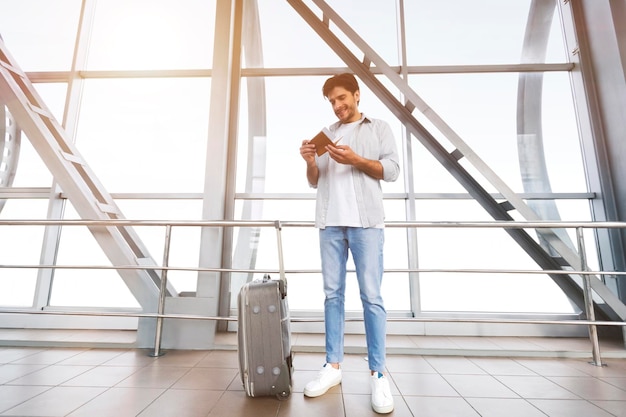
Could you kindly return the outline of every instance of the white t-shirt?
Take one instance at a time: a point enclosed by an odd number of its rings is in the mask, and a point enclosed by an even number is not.
[[[350,165],[342,164],[330,159],[328,172],[329,178],[329,203],[326,224],[326,226],[362,227],[357,204],[352,173],[352,168]],[[341,124],[336,131],[334,142],[341,138],[336,145],[346,145],[351,146],[354,128],[360,121],[345,124]]]

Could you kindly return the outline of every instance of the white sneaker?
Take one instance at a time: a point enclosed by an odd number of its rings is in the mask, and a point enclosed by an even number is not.
[[[394,401],[390,391],[389,381],[384,375],[376,371],[371,377],[371,403],[373,410],[377,413],[385,414],[393,411],[394,407]]]
[[[327,392],[331,388],[341,383],[342,375],[341,369],[336,369],[330,364],[326,363],[318,374],[317,378],[307,383],[304,389],[304,395],[308,397],[315,397],[320,396]]]

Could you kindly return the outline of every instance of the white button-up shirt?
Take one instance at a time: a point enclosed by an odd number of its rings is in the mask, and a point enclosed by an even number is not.
[[[361,121],[354,129],[351,147],[355,153],[367,159],[380,161],[383,168],[383,181],[390,182],[395,181],[400,173],[399,158],[395,141],[389,124],[382,120],[370,118],[363,115]],[[352,173],[357,204],[361,223],[364,228],[380,226],[384,224],[383,196],[380,181],[352,167]],[[330,158],[327,152],[316,158],[319,174],[317,186],[310,184],[312,188],[317,188],[315,227],[325,229],[328,210],[333,208],[329,206],[329,164]],[[334,134],[341,122],[336,122],[328,128]]]

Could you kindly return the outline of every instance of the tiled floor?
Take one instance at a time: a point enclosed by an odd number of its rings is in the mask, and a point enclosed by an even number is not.
[[[347,416],[362,417],[373,415],[369,402],[368,369],[358,337],[348,338],[351,353],[345,358],[343,383],[317,399],[305,398],[302,393],[304,384],[313,377],[324,360],[323,353],[316,351],[321,337],[310,335],[295,335],[294,391],[289,399],[282,401],[272,398],[246,398],[238,372],[237,352],[230,343],[233,335],[222,338],[224,349],[208,351],[169,351],[157,358],[150,356],[150,351],[121,347],[100,348],[25,346],[9,346],[5,338],[0,349],[0,416],[83,417],[215,417]],[[626,361],[622,346],[618,343],[603,344],[605,366],[591,365],[584,352],[589,349],[589,342],[583,339],[519,338],[442,338],[408,337],[390,337],[387,366],[396,406],[393,416],[449,417],[579,417],[626,416]],[[506,356],[506,352],[516,352],[516,356]]]

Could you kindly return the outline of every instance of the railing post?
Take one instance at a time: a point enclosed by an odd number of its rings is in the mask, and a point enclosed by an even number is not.
[[[162,336],[163,320],[167,283],[167,277],[171,237],[171,233],[172,227],[170,223],[166,225],[164,249],[163,262],[164,270],[162,268],[159,295],[159,300],[157,314],[157,322],[156,326],[154,350],[149,356],[156,357],[166,354],[160,350]]]
[[[591,322],[588,327],[589,329],[589,335],[592,345],[592,355],[593,359],[590,363],[596,366],[603,366],[601,359],[597,327],[593,322],[595,321],[595,313],[593,303],[593,297],[589,274],[582,274],[585,305],[587,320]],[[580,271],[584,272],[588,270],[587,266],[585,244],[584,245],[583,227],[577,227],[576,231],[580,262]]]

